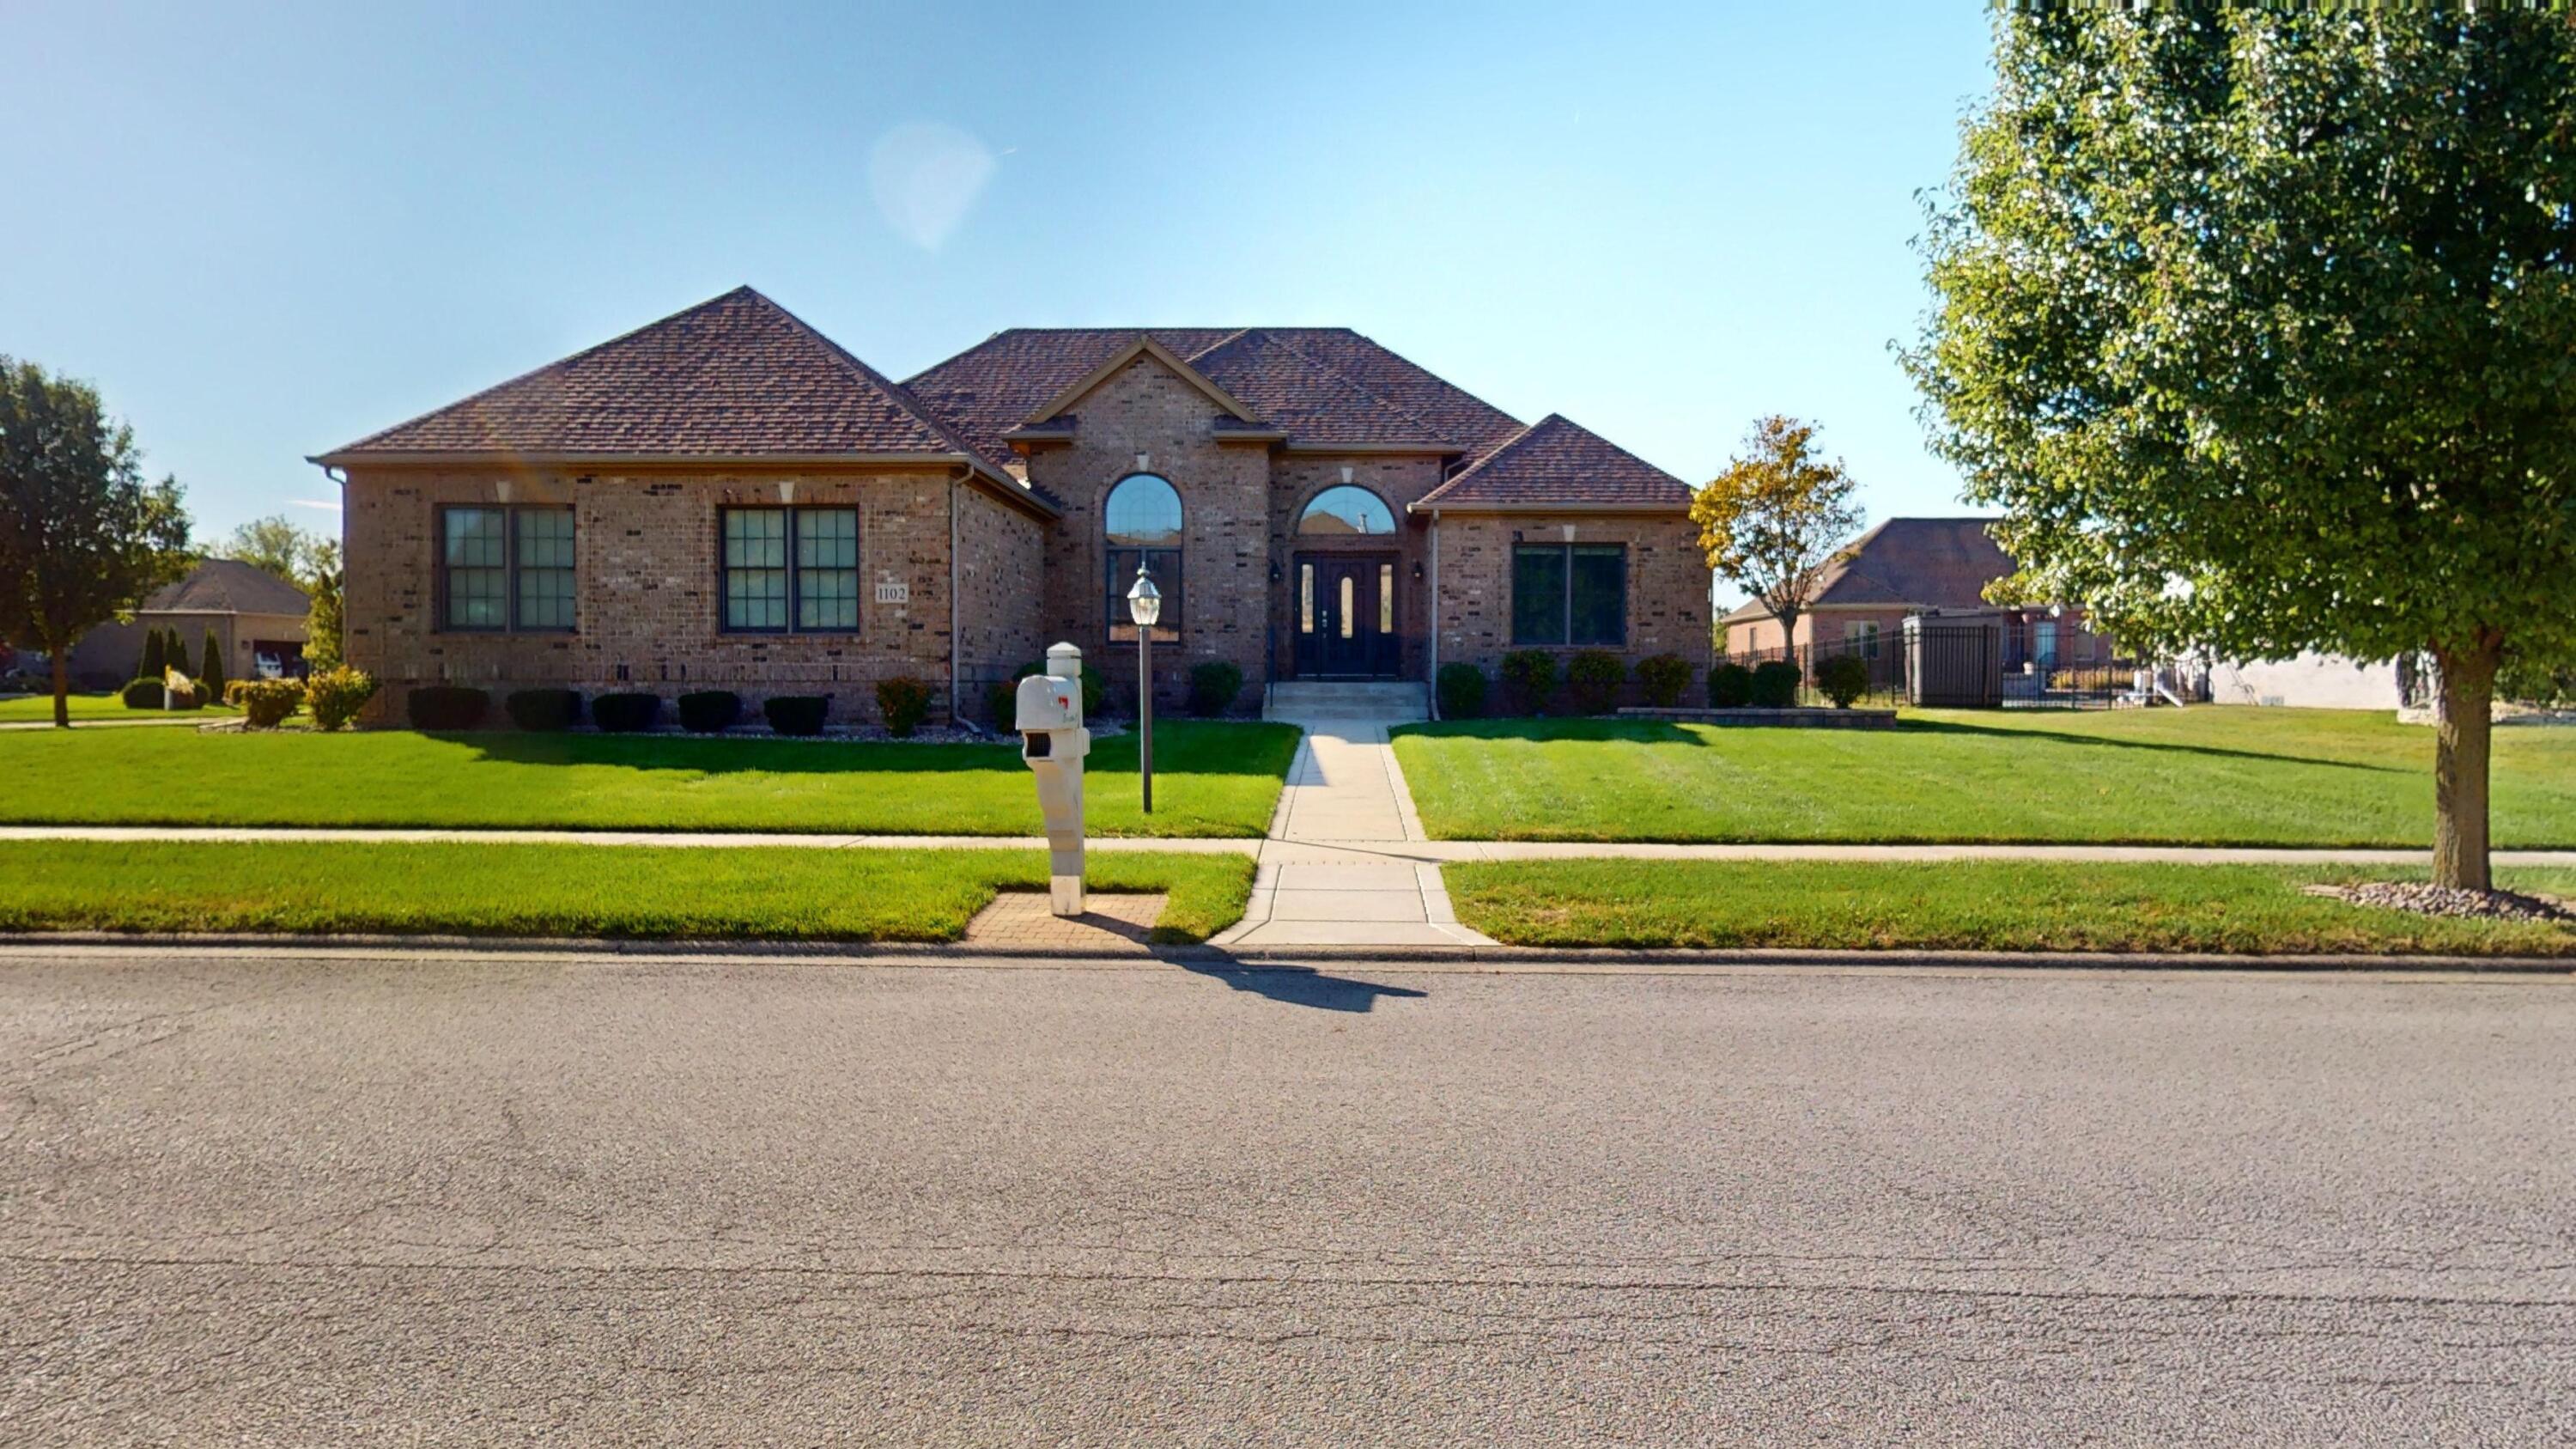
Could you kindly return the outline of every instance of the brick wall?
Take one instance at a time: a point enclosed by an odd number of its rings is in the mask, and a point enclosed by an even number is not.
[[[351,470],[345,496],[348,658],[384,681],[372,719],[400,719],[402,690],[415,683],[447,681],[503,690],[534,684],[567,684],[592,693],[627,687],[672,696],[691,688],[731,688],[754,701],[775,693],[829,693],[836,721],[875,721],[874,684],[905,674],[931,684],[943,716],[947,702],[949,481],[946,471],[890,472],[523,474],[362,466]],[[854,633],[798,635],[730,634],[721,631],[718,509],[782,504],[858,507],[861,627]],[[441,504],[570,504],[575,512],[577,625],[570,633],[455,633],[437,627],[437,510]],[[962,556],[976,570],[964,623],[969,657],[1007,656],[1032,637],[1027,608],[1009,602],[1008,580],[1035,571],[1040,527],[969,486],[957,488]],[[877,602],[880,585],[900,585],[903,601]]]
[[[1071,405],[1078,431],[1071,445],[1041,447],[1029,456],[1030,477],[1061,499],[1066,511],[1048,539],[1042,632],[1047,641],[1070,640],[1109,677],[1111,710],[1132,713],[1138,650],[1133,640],[1110,641],[1102,511],[1113,484],[1138,470],[1160,474],[1178,490],[1183,506],[1182,568],[1186,595],[1176,644],[1156,641],[1157,707],[1177,708],[1186,696],[1188,667],[1204,660],[1229,660],[1242,670],[1253,700],[1264,677],[1271,564],[1269,454],[1264,445],[1218,442],[1212,425],[1223,411],[1203,393],[1151,357],[1139,357]]]
[[[1047,551],[1052,535],[1048,526],[974,488],[958,489],[961,629],[959,651],[963,708],[967,718],[990,723],[985,696],[988,684],[1008,679],[1022,664],[1042,659],[1046,644],[1041,583],[1048,567]]]
[[[1473,663],[1494,678],[1502,655],[1516,647],[1511,638],[1511,557],[1516,533],[1528,542],[1564,542],[1570,526],[1572,542],[1625,544],[1629,565],[1625,646],[1613,650],[1631,666],[1652,655],[1674,653],[1692,664],[1695,690],[1711,661],[1710,574],[1691,522],[1683,515],[1445,515],[1438,521],[1439,663]],[[1564,656],[1577,651],[1566,647],[1551,650]]]

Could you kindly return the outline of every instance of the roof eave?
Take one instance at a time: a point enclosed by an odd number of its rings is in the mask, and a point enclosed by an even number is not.
[[[1429,514],[1631,515],[1688,517],[1690,503],[1621,503],[1594,501],[1488,501],[1443,499],[1433,495],[1408,505],[1407,512]]]
[[[1440,455],[1458,454],[1467,451],[1464,445],[1448,442],[1334,442],[1291,439],[1284,444],[1284,451],[1301,454]]]
[[[883,469],[925,466],[966,469],[970,477],[1004,498],[1052,521],[1062,513],[1017,479],[970,454],[958,452],[846,453],[640,454],[486,451],[343,451],[308,456],[306,461],[324,468],[377,467],[484,467],[576,469],[647,468],[659,471],[701,471],[711,468],[852,468]]]

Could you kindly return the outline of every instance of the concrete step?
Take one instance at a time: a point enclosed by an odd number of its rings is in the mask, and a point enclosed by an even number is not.
[[[1347,719],[1393,722],[1428,719],[1430,713],[1427,687],[1415,681],[1282,681],[1271,684],[1264,714],[1269,718]]]

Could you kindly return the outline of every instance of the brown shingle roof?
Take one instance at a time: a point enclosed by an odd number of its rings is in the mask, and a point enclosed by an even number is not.
[[[1150,338],[1303,445],[1421,445],[1476,458],[1521,429],[1515,419],[1355,332],[1338,328],[1127,328],[1123,329],[1010,329],[932,367],[907,382],[917,397],[963,434],[998,453],[1008,431],[1143,336]]]
[[[1559,415],[1552,414],[1506,442],[1413,505],[1414,509],[1495,507],[1596,506],[1688,510],[1692,490],[1680,480]]]
[[[324,455],[323,461],[400,459],[405,454],[498,453],[578,458],[584,455],[750,458],[917,454],[970,461],[999,478],[1009,477],[1000,464],[955,432],[906,391],[755,290],[746,286]]]
[[[198,565],[186,576],[151,593],[139,607],[144,612],[243,613],[303,616],[309,612],[310,600],[300,589],[258,567],[232,559],[210,559]]]
[[[1890,518],[1871,528],[1823,570],[1813,604],[1878,605],[1947,609],[1982,608],[1985,585],[2016,572],[2016,562],[1994,541],[1985,518],[1950,517],[1946,518]],[[1727,619],[1727,623],[1769,617],[1770,611],[1757,600],[1738,608]]]

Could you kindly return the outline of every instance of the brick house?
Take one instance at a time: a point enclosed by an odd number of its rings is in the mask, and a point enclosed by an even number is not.
[[[1009,329],[898,384],[757,293],[746,287],[314,459],[344,484],[347,655],[386,682],[385,701],[420,682],[833,694],[837,718],[871,719],[877,680],[914,676],[967,719],[983,717],[985,690],[1060,638],[1075,641],[1132,697],[1136,648],[1121,598],[1141,564],[1167,599],[1155,651],[1157,700],[1179,703],[1191,664],[1229,660],[1244,672],[1248,708],[1272,679],[1428,680],[1440,664],[1464,660],[1491,671],[1508,648],[1607,648],[1630,660],[1674,652],[1704,671],[1711,652],[1707,568],[1695,545],[1685,484],[1558,416],[1526,425],[1348,329]]]
[[[1804,651],[1820,644],[1867,654],[1898,647],[1906,616],[1930,611],[1957,612],[1987,610],[1983,592],[1989,584],[2012,575],[2019,567],[1993,538],[1985,518],[1888,518],[1865,533],[1824,569],[1813,601],[1797,620],[1795,646]],[[2084,611],[2070,605],[2004,610],[2005,668],[2018,670],[2027,660],[2043,667],[2109,658],[2109,645],[2086,628]],[[1775,655],[1786,642],[1777,617],[1757,599],[1725,616],[1725,652],[1731,656]]]

